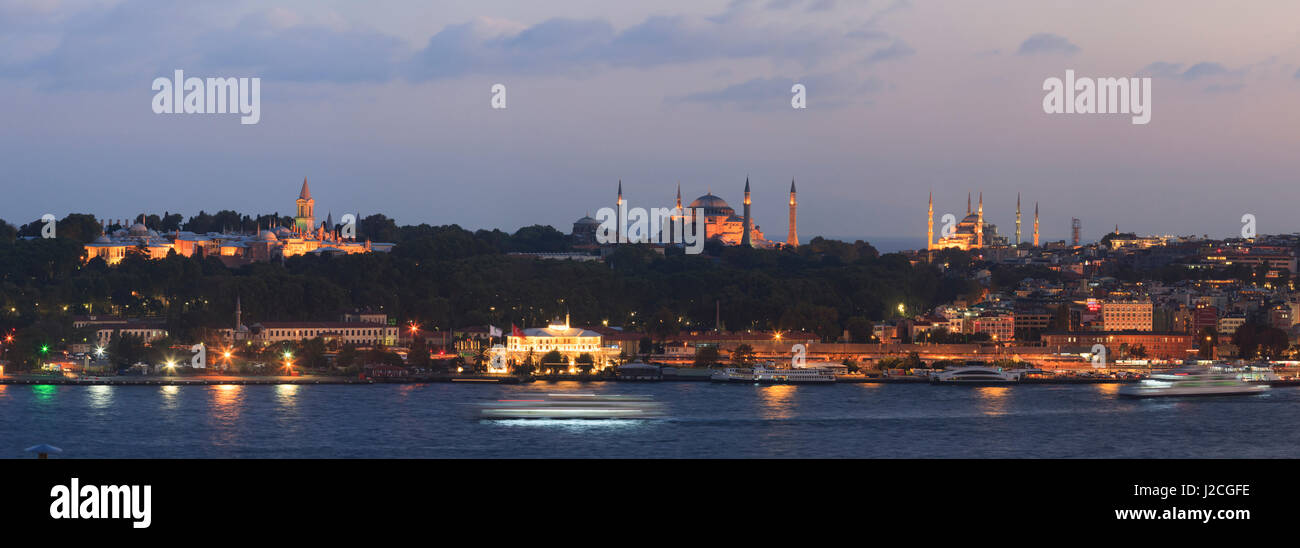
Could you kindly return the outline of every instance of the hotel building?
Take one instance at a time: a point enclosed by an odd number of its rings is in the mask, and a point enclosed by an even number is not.
[[[621,353],[620,346],[603,346],[602,334],[590,330],[570,326],[567,315],[563,322],[556,320],[544,328],[517,329],[507,337],[506,351],[509,359],[515,363],[522,363],[531,355],[534,363],[538,364],[544,355],[552,351],[557,351],[572,365],[581,354],[590,354],[598,368],[610,365]]]

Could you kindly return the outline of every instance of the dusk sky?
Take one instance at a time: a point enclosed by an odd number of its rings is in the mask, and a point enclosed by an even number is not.
[[[1243,213],[1256,214],[1259,233],[1300,232],[1300,168],[1300,2],[1126,1],[1064,2],[1040,1],[752,0],[631,3],[589,0],[438,2],[0,0],[0,101],[5,107],[0,147],[0,217],[13,224],[76,211],[114,219],[145,213],[219,211],[291,214],[301,180],[309,178],[319,219],[329,212],[384,213],[402,224],[456,224],[473,229],[549,224],[567,233],[575,219],[612,203],[619,178],[632,206],[670,206],[679,181],[686,201],[712,190],[738,208],[746,175],[753,188],[755,221],[771,239],[784,240],[788,186],[798,180],[800,237],[924,239],[927,193],[934,191],[936,216],[964,213],[967,192],[984,192],[986,219],[1012,234],[1016,193],[1022,192],[1027,240],[1035,201],[1041,204],[1044,239],[1066,239],[1071,216],[1081,218],[1086,241],[1115,228],[1143,233],[1228,236],[1239,232]],[[261,77],[261,121],[242,126],[237,115],[171,115],[152,112],[150,82],[179,68],[191,77]],[[1119,114],[1052,115],[1042,112],[1044,78],[1062,78],[1068,68],[1085,77],[1153,77],[1151,122],[1140,126]],[[508,109],[490,109],[490,87],[506,84]],[[806,85],[808,109],[791,109],[791,85]]]

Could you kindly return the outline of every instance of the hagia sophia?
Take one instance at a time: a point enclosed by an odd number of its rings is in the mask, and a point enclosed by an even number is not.
[[[954,226],[951,233],[935,239],[933,192],[929,198],[927,229],[927,250],[950,249],[969,250],[1008,247],[1008,237],[999,235],[995,224],[985,223],[982,191],[979,196],[977,209],[972,211],[970,194],[968,192],[967,215]],[[1021,246],[1021,210],[1020,197],[1018,193],[1016,204],[1015,246]],[[1034,246],[1039,246],[1039,228],[1038,207],[1036,202],[1034,216],[1033,241]]]
[[[228,266],[232,266],[305,254],[344,254],[390,251],[394,244],[360,241],[344,236],[340,227],[335,224],[331,213],[318,226],[314,216],[314,201],[305,177],[296,204],[296,213],[293,226],[267,227],[252,234],[213,232],[202,234],[179,230],[163,234],[149,228],[141,220],[126,228],[121,228],[111,233],[107,233],[108,222],[104,221],[105,233],[94,241],[85,245],[85,261],[101,258],[111,265],[119,263],[130,253],[139,253],[148,258],[165,258],[171,251],[183,256],[216,257]]]
[[[753,222],[750,211],[752,205],[750,183],[747,177],[744,189],[743,212],[740,216],[725,200],[710,191],[694,200],[686,208],[702,209],[705,222],[705,238],[733,246],[746,245],[760,248],[795,247],[799,245],[797,229],[797,203],[795,183],[791,181],[789,196],[789,226],[786,240],[782,242],[767,239],[760,226]],[[596,247],[596,234],[601,222],[589,216],[584,216],[573,223],[572,238],[579,247]],[[615,210],[624,203],[622,184],[619,180]],[[683,210],[680,184],[678,184],[675,207]]]

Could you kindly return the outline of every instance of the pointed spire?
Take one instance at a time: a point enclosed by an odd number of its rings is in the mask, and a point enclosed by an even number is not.
[[[741,245],[747,247],[751,246],[751,216],[750,207],[751,203],[750,196],[750,188],[749,179],[747,175],[744,193],[743,210],[743,221]]]
[[[676,208],[681,210],[682,205],[680,180],[677,185],[676,204]]]
[[[796,192],[795,181],[793,177],[792,180],[790,191],[792,194]]]
[[[968,190],[968,203],[967,212],[968,216],[972,211],[971,206],[971,194]]]
[[[299,199],[307,200],[311,199],[311,195],[307,179],[305,176],[301,189]]]

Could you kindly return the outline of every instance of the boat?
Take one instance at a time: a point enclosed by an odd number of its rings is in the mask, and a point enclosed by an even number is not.
[[[823,384],[836,382],[835,374],[830,370],[822,368],[780,368],[773,365],[759,365],[752,368],[725,368],[712,373],[711,380],[715,382],[729,382],[771,384]]]
[[[1206,369],[1177,369],[1164,372],[1152,373],[1150,377],[1136,384],[1119,387],[1119,396],[1140,398],[1156,397],[1222,396],[1260,394],[1270,389],[1267,384],[1246,382],[1241,379],[1239,374],[1234,373],[1212,372]]]
[[[479,405],[479,417],[485,419],[649,419],[664,417],[663,407],[649,396],[580,394],[548,394],[534,397],[526,396],[519,399],[506,399]]]
[[[931,382],[938,384],[975,384],[979,385],[996,384],[1012,384],[1020,382],[1022,374],[1018,371],[1005,371],[1001,368],[984,365],[980,362],[967,362],[966,365],[951,368],[932,374]]]

